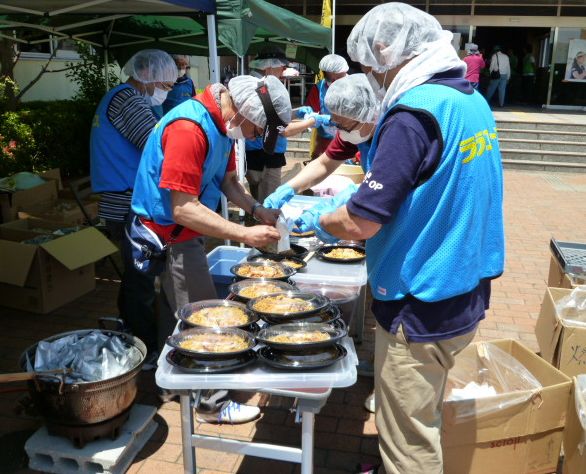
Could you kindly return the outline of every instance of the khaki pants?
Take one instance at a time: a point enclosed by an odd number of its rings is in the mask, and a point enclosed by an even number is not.
[[[454,357],[470,343],[476,333],[476,329],[464,335],[432,343],[410,343],[406,341],[401,327],[395,336],[377,324],[376,329],[375,358],[375,380],[376,424],[379,435],[379,447],[386,474],[443,474],[443,463],[440,437],[441,429],[441,412],[448,371],[454,364]]]
[[[275,168],[265,168],[261,171],[253,170],[249,169],[246,174],[246,178],[249,184],[251,194],[256,200],[262,204],[266,197],[276,190],[281,184],[281,167]]]
[[[161,348],[166,339],[172,332],[177,322],[174,315],[177,310],[188,303],[217,298],[216,290],[208,268],[204,237],[200,237],[170,245],[167,250],[166,269],[160,276],[161,290],[161,300],[160,311],[161,315],[159,329],[159,341]]]

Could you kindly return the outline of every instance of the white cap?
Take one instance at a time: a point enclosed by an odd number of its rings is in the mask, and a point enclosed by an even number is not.
[[[292,108],[288,91],[278,78],[271,76],[267,76],[260,79],[247,75],[235,77],[229,81],[228,88],[232,99],[239,113],[247,119],[259,127],[264,128],[266,124],[266,115],[260,98],[256,91],[260,83],[264,82],[267,87],[275,111],[281,120],[287,125],[291,120]]]
[[[319,69],[324,72],[337,73],[346,73],[349,69],[347,62],[343,57],[335,54],[330,54],[323,57],[320,61],[319,65]]]
[[[438,21],[432,16],[416,8],[404,3],[392,2],[374,7],[363,16],[352,30],[347,40],[347,50],[350,58],[364,66],[371,67],[376,72],[383,72],[398,66],[405,61],[419,55],[425,44],[439,40],[443,37],[442,28]]]
[[[329,86],[325,98],[325,102],[326,106],[331,113],[355,120],[361,123],[375,123],[378,117],[379,108],[379,104],[365,74],[353,74],[337,80]]]
[[[143,83],[166,82],[174,83],[177,79],[177,67],[172,57],[164,51],[153,49],[147,49],[135,53],[127,62],[124,66],[123,70],[125,74],[139,82]]]

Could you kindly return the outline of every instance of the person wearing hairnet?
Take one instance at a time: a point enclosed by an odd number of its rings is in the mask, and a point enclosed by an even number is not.
[[[325,99],[329,86],[337,80],[346,76],[349,69],[347,62],[342,56],[335,54],[330,54],[323,57],[320,61],[319,68],[324,74],[324,79],[322,79],[310,89],[304,105],[297,110],[298,117],[303,118],[312,116],[314,114],[329,115],[329,111],[325,103]],[[316,128],[315,144],[310,154],[311,158],[314,159],[321,155],[325,150],[334,137],[336,132],[334,128],[326,122],[322,121],[322,125]]]
[[[177,78],[172,89],[168,94],[166,100],[163,102],[162,107],[163,114],[165,114],[173,108],[183,102],[195,96],[196,92],[194,83],[189,75],[190,63],[190,59],[188,55],[173,54],[172,57],[175,62],[177,69]]]
[[[281,184],[281,169],[286,163],[285,154],[287,147],[287,137],[298,134],[310,127],[315,127],[329,120],[329,117],[318,114],[309,114],[301,121],[291,123],[280,132],[274,152],[269,154],[265,148],[261,137],[247,140],[245,145],[247,169],[246,176],[252,196],[261,202]],[[254,60],[250,64],[250,68],[261,71],[264,77],[272,76],[280,79],[284,70],[287,66],[288,62],[283,52],[278,50],[263,52]]]
[[[93,192],[100,194],[99,217],[104,219],[111,238],[121,246],[124,268],[118,299],[119,313],[130,330],[145,343],[150,353],[143,367],[147,369],[153,367],[156,348],[156,326],[154,308],[155,293],[154,278],[136,271],[132,262],[130,247],[124,238],[124,226],[129,212],[136,175],[142,151],[149,135],[157,122],[151,107],[162,103],[177,77],[177,69],[173,60],[166,52],[158,50],[142,50],[132,56],[122,69],[129,76],[128,80],[107,92],[98,105],[92,124],[90,143],[90,173]]]
[[[302,170],[289,181],[280,186],[277,190],[265,199],[264,206],[278,210],[296,194],[308,189],[324,180],[348,159],[353,158],[357,152],[361,153],[363,169],[365,165],[370,146],[370,139],[374,131],[379,113],[379,104],[365,75],[361,74],[354,74],[338,80],[329,87],[324,101],[331,115],[331,124],[339,130],[326,150],[316,159],[307,164]],[[344,203],[357,188],[357,185],[351,185],[331,200],[324,200],[304,213],[299,224],[300,230],[310,230],[312,223],[310,216],[327,204],[332,210]],[[324,240],[329,238],[324,234]]]
[[[146,144],[136,179],[132,205],[134,225],[143,225],[168,244],[166,268],[161,275],[161,336],[170,335],[176,322],[174,315],[177,309],[188,303],[217,297],[207,263],[204,237],[213,237],[241,242],[253,247],[262,247],[279,239],[279,234],[274,226],[279,213],[265,208],[244,190],[237,177],[234,148],[234,139],[263,137],[265,146],[270,153],[277,140],[280,130],[289,123],[291,115],[291,105],[287,91],[281,82],[273,76],[260,79],[250,76],[239,76],[230,80],[227,88],[220,84],[212,84],[194,98],[177,106],[162,118]],[[199,419],[204,421],[237,423],[251,420],[260,414],[258,407],[247,407],[228,400],[226,391],[207,396],[198,412]],[[216,213],[222,193],[261,223],[249,228],[226,220]]]
[[[448,371],[453,366],[455,356],[471,342],[489,304],[491,280],[501,275],[504,266],[503,189],[501,158],[494,119],[486,101],[464,78],[466,69],[451,44],[452,34],[443,30],[435,17],[403,3],[388,3],[373,8],[356,24],[347,40],[348,53],[353,60],[359,62],[382,102],[381,114],[366,162],[368,169],[365,180],[344,206],[331,213],[318,216],[314,224],[335,238],[367,240],[367,267],[373,299],[372,310],[376,319],[375,362],[376,423],[379,434],[379,447],[385,473],[431,474],[443,472],[441,441],[441,414]]]

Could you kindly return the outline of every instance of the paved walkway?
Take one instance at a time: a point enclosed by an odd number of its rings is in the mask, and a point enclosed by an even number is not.
[[[477,339],[512,338],[521,341],[533,350],[537,350],[534,327],[545,289],[550,256],[548,246],[552,235],[561,240],[586,242],[586,175],[554,174],[506,170],[505,175],[505,206],[507,249],[507,263],[504,275],[494,282],[491,308],[480,326]],[[353,471],[357,462],[377,461],[376,430],[373,417],[361,407],[372,386],[372,380],[359,377],[357,385],[343,390],[335,390],[316,422],[315,472],[333,474]],[[98,268],[99,278],[96,291],[48,315],[36,315],[5,309],[0,310],[0,372],[16,371],[18,358],[23,349],[41,338],[63,331],[96,326],[96,317],[115,314],[115,297],[119,283],[109,278],[111,270],[106,265]],[[296,444],[300,442],[300,429],[295,423],[287,400],[277,397],[244,394],[242,400],[262,406],[263,416],[258,422],[235,426],[200,425],[198,429],[205,433],[217,433],[238,438]],[[155,435],[135,461],[129,472],[144,474],[182,473],[180,421],[177,403],[172,402],[159,406],[157,420],[160,426]],[[40,423],[35,417],[14,413],[22,393],[0,393],[0,472],[32,472],[23,468],[22,441]],[[269,472],[283,474],[296,472],[292,464],[201,450],[197,454],[201,474]],[[143,373],[140,380],[139,402],[159,405],[152,373]],[[366,322],[365,339],[359,350],[363,358],[372,354],[374,321],[369,317]]]
[[[518,107],[514,110],[506,108],[493,110],[493,114],[497,122],[500,121],[513,121],[543,123],[566,125],[586,125],[586,113],[574,111],[555,111],[544,109],[540,109],[528,108],[524,110]]]

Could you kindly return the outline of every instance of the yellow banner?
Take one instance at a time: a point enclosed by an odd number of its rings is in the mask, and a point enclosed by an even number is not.
[[[332,12],[330,0],[323,0],[322,9],[322,14],[320,23],[324,26],[330,28],[332,27]]]

